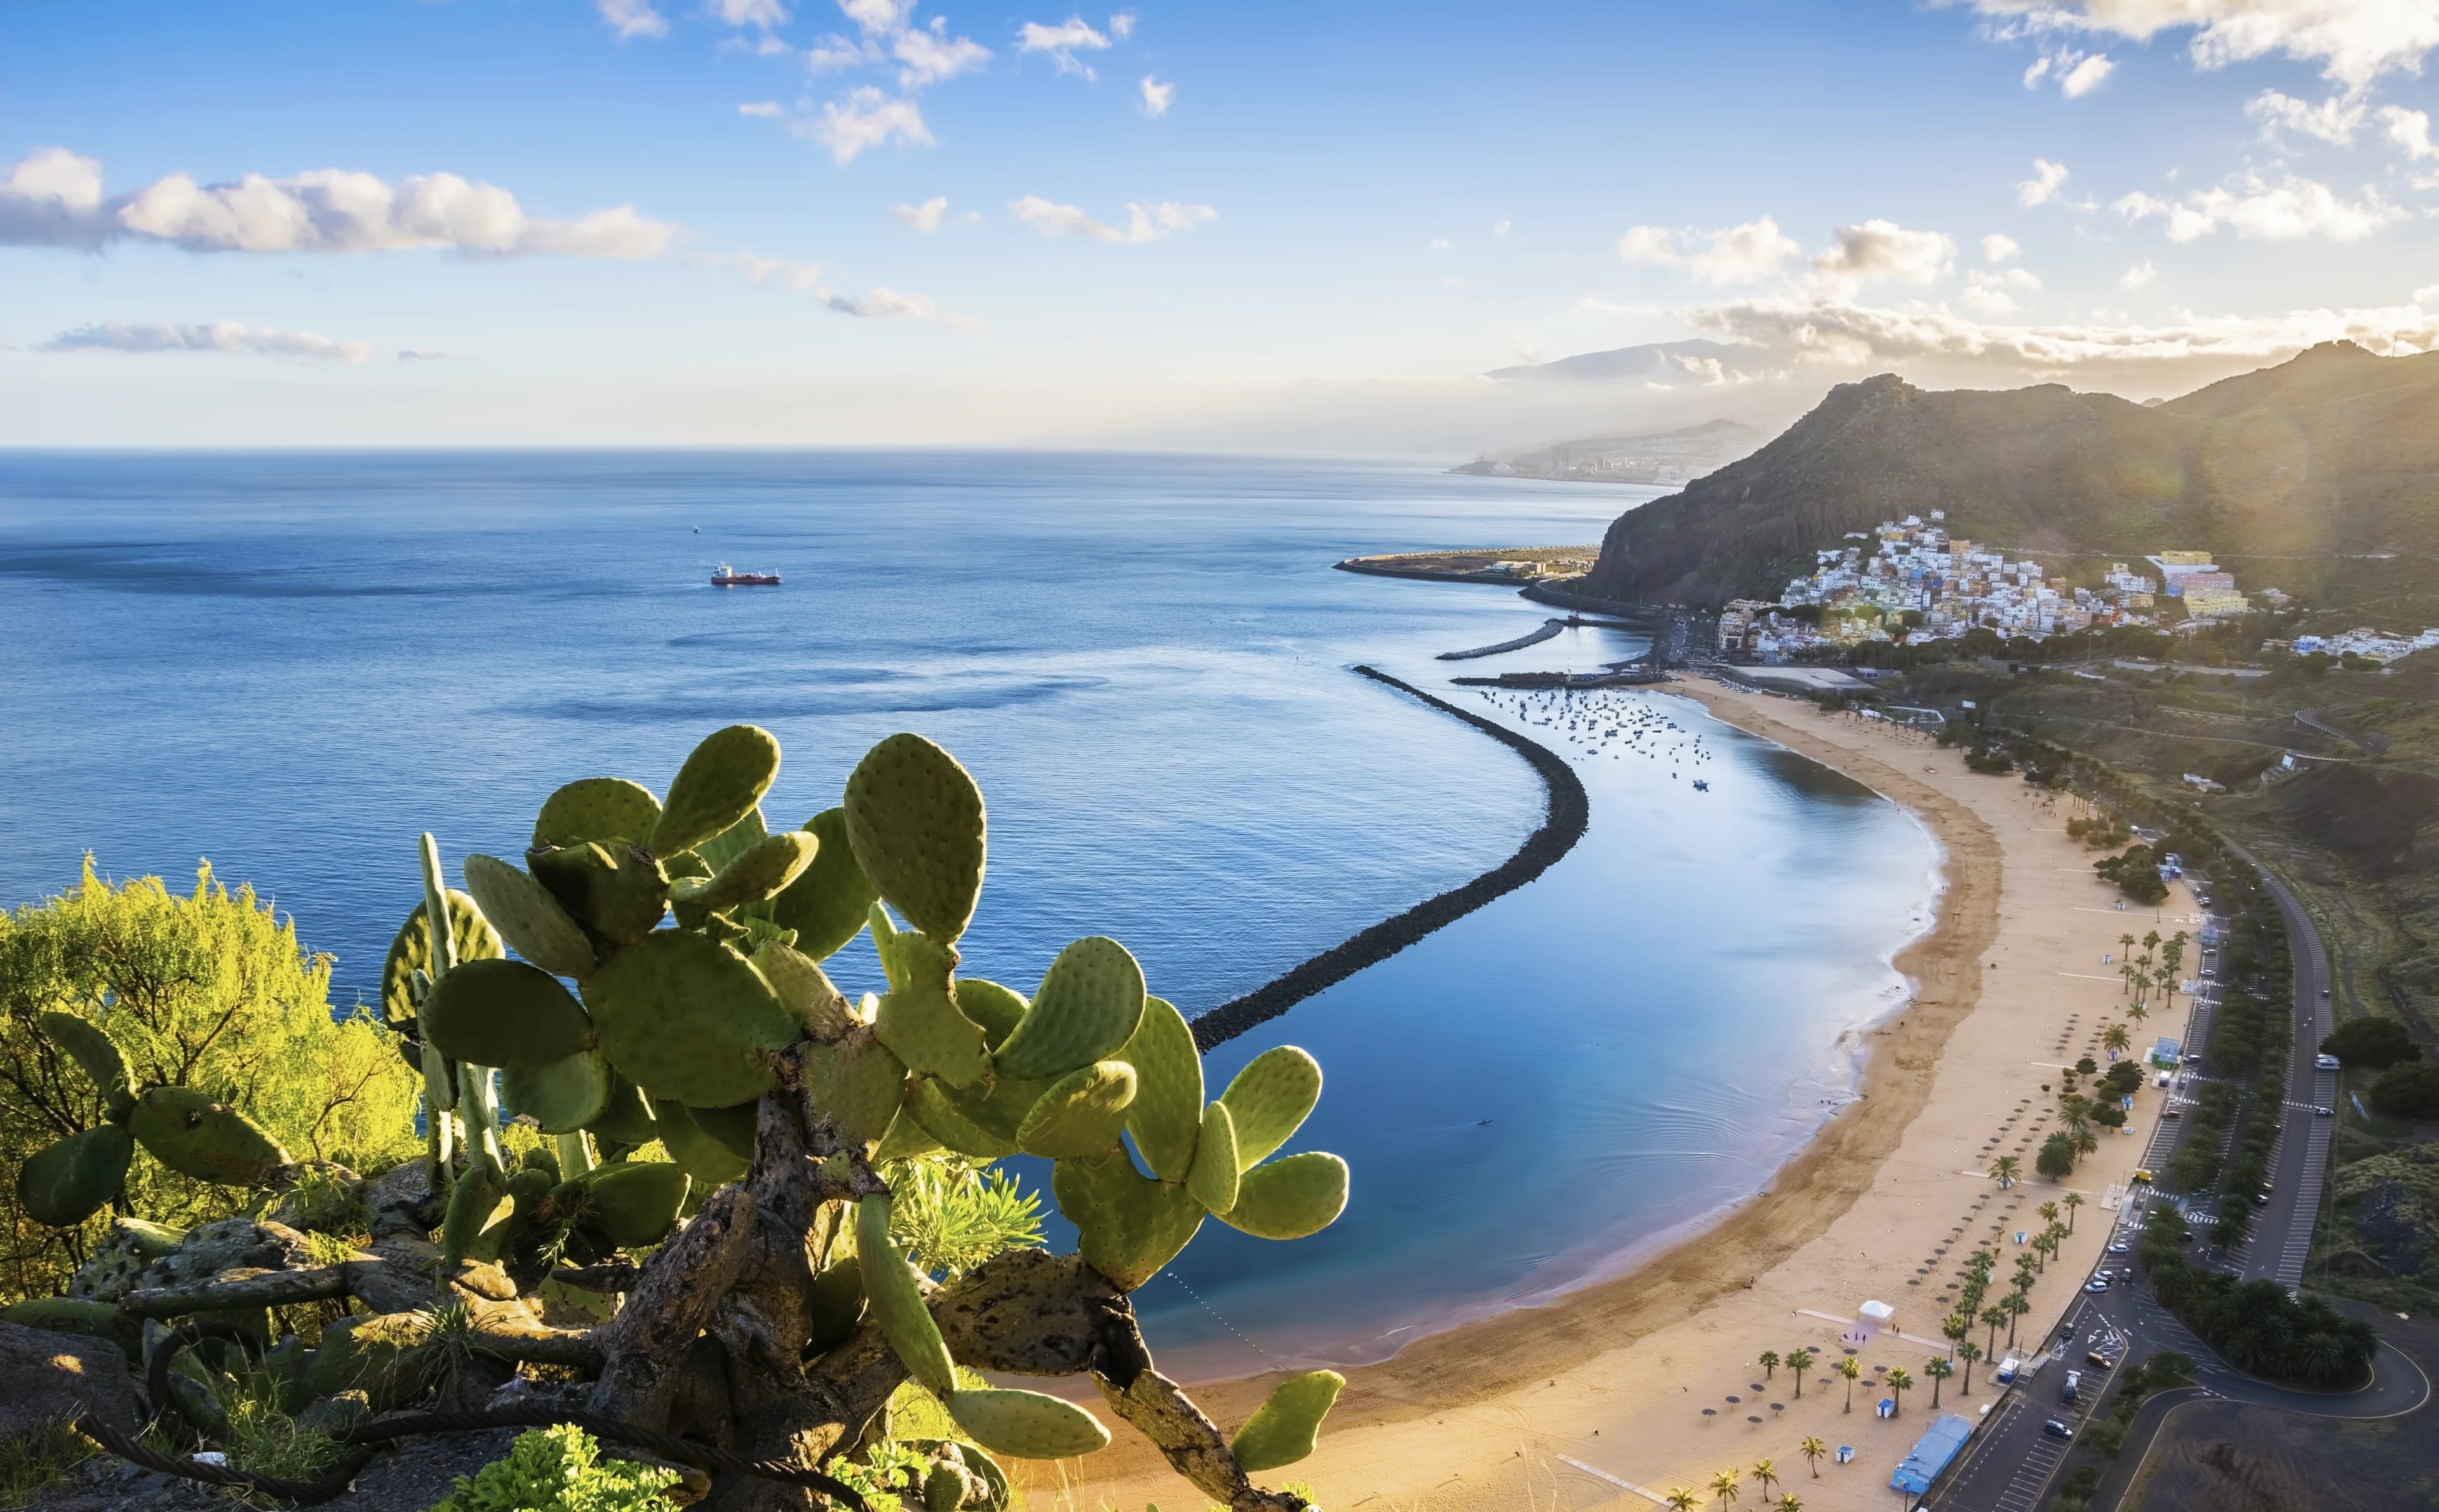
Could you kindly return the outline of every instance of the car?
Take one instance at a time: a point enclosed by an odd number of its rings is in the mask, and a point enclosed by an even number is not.
[[[2109,1252],[2112,1254],[2129,1254],[2132,1248],[2129,1243],[2123,1241],[2111,1243],[2109,1247]]]
[[[2181,1118],[2182,1109],[2171,1107],[2163,1111],[2161,1116],[2164,1119]]]
[[[2042,1430],[2044,1433],[2056,1438],[2071,1440],[2074,1436],[2074,1432],[2067,1424],[2057,1419],[2053,1418],[2044,1421]]]
[[[2318,1107],[2314,1110],[2316,1117],[2327,1118],[2334,1117],[2334,1110],[2328,1107]]]
[[[2320,996],[2325,1000],[2330,997],[2330,989],[2326,987],[2323,987],[2320,991]]]
[[[2087,1353],[2087,1363],[2096,1368],[2105,1370],[2113,1368],[2116,1361],[2110,1356],[2099,1350],[2093,1350]]]
[[[2137,1168],[2132,1174],[2132,1182],[2139,1183],[2150,1183],[2153,1180],[2153,1174],[2148,1168]]]
[[[2200,972],[2200,978],[2205,981],[2215,981],[2216,977],[2216,968],[2204,967]]]
[[[2252,1198],[2252,1201],[2255,1206],[2266,1206],[2270,1200],[2270,1194],[2265,1192],[2257,1194]]]
[[[2341,1062],[2337,1056],[2324,1053],[2316,1056],[2316,1069],[2333,1071],[2341,1069]]]
[[[2080,1386],[2080,1372],[2074,1370],[2068,1370],[2065,1375],[2061,1390],[2061,1401],[2072,1402],[2078,1400]]]
[[[2096,1293],[2105,1292],[2110,1290],[2110,1282],[2104,1277],[2095,1276],[2083,1290],[2088,1293]]]

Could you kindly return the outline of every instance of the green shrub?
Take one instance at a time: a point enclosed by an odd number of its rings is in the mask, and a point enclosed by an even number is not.
[[[0,1171],[13,1172],[34,1152],[101,1119],[99,1092],[37,1027],[43,1011],[77,1013],[105,1029],[125,1050],[139,1081],[197,1088],[246,1113],[298,1159],[328,1159],[372,1173],[420,1148],[411,1123],[420,1084],[376,1024],[356,1015],[334,1023],[328,999],[330,957],[303,951],[293,929],[243,886],[231,893],[203,866],[193,894],[180,897],[151,877],[115,884],[98,876],[89,859],[78,887],[46,902],[0,914]],[[38,1225],[22,1213],[14,1181],[0,1183],[0,1231],[8,1244],[0,1264],[0,1303],[58,1293],[117,1212],[185,1227],[249,1210],[260,1192],[197,1182],[144,1158],[134,1163],[122,1198],[76,1230]]]
[[[2336,1056],[2350,1069],[2384,1070],[2402,1061],[2420,1060],[2424,1054],[2402,1023],[2394,1019],[2368,1017],[2349,1021],[2322,1041],[2320,1052]]]
[[[601,1463],[596,1440],[575,1426],[566,1424],[522,1433],[514,1442],[507,1456],[484,1467],[474,1477],[457,1477],[452,1493],[432,1512],[658,1512],[668,1504],[659,1493],[681,1479],[675,1471],[615,1461]]]
[[[2418,1060],[2399,1063],[2382,1073],[2370,1091],[2370,1101],[2375,1110],[2388,1116],[2414,1120],[2439,1120],[2439,1061]]]

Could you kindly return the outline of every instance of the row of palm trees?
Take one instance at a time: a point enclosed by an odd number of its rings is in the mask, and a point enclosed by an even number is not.
[[[1760,1486],[1756,1504],[1772,1512],[1801,1512],[1802,1501],[1791,1492],[1781,1493],[1775,1502],[1769,1501],[1771,1489],[1780,1477],[1773,1461],[1765,1457],[1741,1474],[1732,1468],[1715,1474],[1709,1485],[1713,1506],[1739,1504],[1743,1487],[1740,1483],[1748,1481]],[[1704,1504],[1700,1492],[1676,1486],[1665,1500],[1673,1512],[1688,1512]],[[1826,1444],[1816,1436],[1806,1436],[1798,1449],[1810,1464],[1812,1478],[1819,1478],[1818,1460],[1829,1453]]]
[[[2126,984],[2125,990],[2133,1000],[2127,1012],[2139,1024],[2147,1012],[2145,995],[2150,990],[2160,991],[2164,1007],[2173,1008],[2178,978],[2189,935],[2181,930],[2163,940],[2155,929],[2141,939],[2144,952],[2138,958],[2130,953],[2138,941],[2130,933],[2120,935],[2120,944],[2127,954],[2120,959],[2119,971]],[[2159,965],[2154,967],[2155,950]]]

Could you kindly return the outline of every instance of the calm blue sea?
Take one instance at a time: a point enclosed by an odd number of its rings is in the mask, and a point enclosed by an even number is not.
[[[189,879],[199,859],[276,899],[311,948],[333,952],[342,1001],[375,983],[385,940],[418,896],[414,838],[429,827],[449,855],[518,852],[541,797],[570,776],[617,774],[659,789],[702,734],[744,720],[774,729],[787,758],[765,809],[788,825],[831,804],[861,750],[900,728],[938,738],[978,774],[991,809],[991,870],[966,969],[1025,988],[1068,938],[1105,932],[1131,946],[1158,992],[1195,1013],[1504,858],[1540,817],[1540,786],[1512,753],[1345,669],[1361,660],[1433,687],[1460,672],[1589,667],[1639,649],[1632,636],[1588,629],[1503,658],[1448,665],[1433,653],[1511,639],[1546,614],[1507,590],[1367,578],[1328,569],[1349,554],[1438,546],[1585,543],[1649,490],[1469,478],[1409,467],[1172,456],[860,453],[88,454],[1,453],[0,903],[28,902],[70,885],[87,850],[108,874]],[[1578,758],[1593,799],[1591,835],[1544,878],[1212,1056],[1215,1079],[1280,1041],[1312,1049],[1330,1079],[1300,1147],[1336,1149],[1357,1172],[1347,1216],[1313,1240],[1271,1245],[1213,1225],[1136,1300],[1168,1370],[1191,1377],[1382,1357],[1418,1331],[1576,1284],[1756,1187],[1848,1087],[1856,1028],[1903,992],[1886,959],[1926,919],[1932,846],[1900,812],[1853,784],[1709,720],[1689,702],[1641,693],[1558,703],[1465,696]],[[780,590],[711,589],[717,562],[786,576]],[[862,942],[841,955],[843,986],[878,977]]]

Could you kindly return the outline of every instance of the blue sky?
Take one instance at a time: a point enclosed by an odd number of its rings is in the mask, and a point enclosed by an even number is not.
[[[2182,389],[2343,333],[2396,352],[2439,346],[2438,167],[2424,65],[2439,39],[2439,0],[1963,0],[1950,4],[1137,6],[1122,11],[855,0],[353,0],[344,6],[9,3],[0,18],[0,444],[1098,442],[1460,452],[1579,422],[1786,417],[1864,371],[1988,387],[2052,379],[2141,396]],[[1728,361],[1628,385],[1486,383],[1470,374],[1572,353],[1699,337],[1730,345]]]

